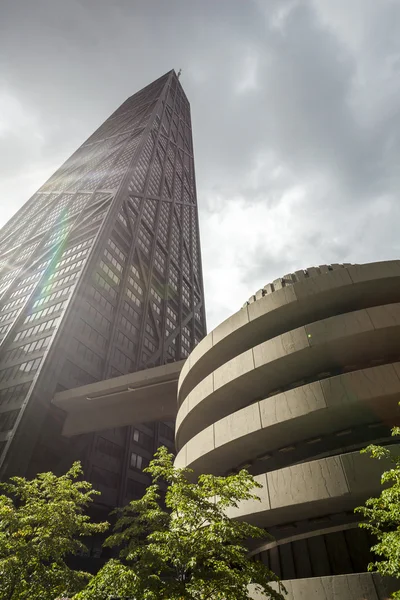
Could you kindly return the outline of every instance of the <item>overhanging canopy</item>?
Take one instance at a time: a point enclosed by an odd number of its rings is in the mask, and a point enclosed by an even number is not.
[[[64,436],[70,436],[151,421],[166,421],[175,419],[177,411],[177,390],[178,380],[184,361],[179,361],[83,386],[57,393],[53,400],[53,404],[64,410],[67,414],[63,429]]]

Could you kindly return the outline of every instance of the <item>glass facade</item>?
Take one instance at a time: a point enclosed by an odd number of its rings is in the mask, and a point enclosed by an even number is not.
[[[64,471],[76,457],[83,461],[86,476],[103,493],[99,502],[109,506],[120,505],[139,494],[148,481],[143,469],[160,443],[173,447],[173,423],[151,423],[67,439],[61,435],[64,414],[50,404],[55,392],[184,358],[206,334],[190,111],[189,104],[175,72],[171,71],[130,98],[81,146],[0,231],[0,429],[1,479],[16,474],[31,476],[42,470]]]

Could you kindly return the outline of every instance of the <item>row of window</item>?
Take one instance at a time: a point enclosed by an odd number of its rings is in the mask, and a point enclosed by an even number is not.
[[[77,387],[81,385],[84,385],[95,382],[96,380],[93,376],[70,361],[66,360],[62,373],[63,379],[65,379],[70,387]]]
[[[94,307],[87,301],[86,304],[87,313],[92,319],[94,323],[104,331],[108,333],[111,327],[111,322],[106,318]]]
[[[159,425],[159,434],[169,441],[174,441],[174,427],[169,425],[168,424],[164,422],[160,422]]]
[[[126,255],[125,254],[114,241],[110,239],[108,242],[108,244],[119,258],[121,258],[121,259],[124,263],[126,259]]]
[[[10,299],[17,297],[18,297],[24,294],[25,295],[32,290],[35,286],[35,284],[31,284],[27,286],[25,286],[16,290],[10,295]]]
[[[58,316],[57,318],[46,321],[33,327],[28,328],[18,332],[14,338],[14,342],[25,338],[34,336],[42,332],[50,329],[55,327],[60,319]]]
[[[152,452],[154,444],[153,439],[152,437],[136,429],[133,430],[132,439],[133,441],[144,448],[150,452]]]
[[[56,312],[63,310],[67,304],[67,300],[57,303],[36,312],[32,313],[26,317],[23,323],[25,324],[45,317]]]
[[[71,247],[70,247],[63,252],[62,257],[68,256],[71,254],[73,254],[78,251],[82,248],[87,247],[93,239],[93,237],[91,238],[83,241]]]
[[[149,463],[148,459],[136,453],[132,452],[131,454],[130,463],[130,468],[138,470],[142,470],[147,467]]]
[[[131,277],[129,275],[128,279],[128,283],[141,295],[143,295],[143,290],[141,286]]]
[[[114,299],[116,299],[117,295],[116,291],[100,274],[96,272],[94,276],[95,282],[102,288]]]
[[[136,321],[138,321],[140,320],[140,316],[139,315],[136,311],[132,305],[131,305],[126,301],[124,301],[123,308],[127,313],[130,317]]]
[[[151,293],[156,300],[161,303],[162,301],[162,299],[160,295],[158,294],[152,286],[150,289],[150,291]]]
[[[135,265],[132,264],[131,263],[130,268],[132,272],[139,280],[141,279],[139,271]]]
[[[112,314],[114,310],[114,308],[112,304],[95,288],[91,286],[90,285],[87,289],[89,295],[103,308],[109,313]]]
[[[123,269],[123,267],[117,259],[106,249],[104,252],[104,257],[121,273]]]
[[[81,342],[74,338],[72,342],[72,348],[73,350],[79,358],[89,363],[96,369],[102,371],[103,361],[102,357],[97,354]]]
[[[28,375],[33,375],[38,369],[41,363],[42,357],[19,364],[18,365],[7,368],[0,371],[0,383],[3,383],[7,381]]]
[[[72,262],[74,262],[80,258],[87,255],[89,248],[86,248],[86,249],[79,251],[75,254],[68,256],[57,263],[55,268],[58,270],[61,267]]]
[[[31,274],[32,275],[28,275],[19,281],[17,285],[20,287],[25,285],[30,282],[38,279],[43,274],[45,269],[48,265],[50,262],[49,260],[42,263],[36,267],[37,271],[36,272]]]
[[[157,269],[163,274],[165,273],[165,264],[166,260],[164,255],[157,249],[156,248],[154,259],[154,263]]]
[[[120,331],[118,331],[116,339],[117,343],[118,343],[125,348],[131,353],[133,353],[135,349],[135,344],[126,336]]]
[[[53,293],[46,296],[43,296],[34,302],[32,308],[36,308],[41,305],[45,303],[50,302],[64,296],[68,295],[72,288],[72,285],[67,287],[59,290]]]
[[[155,337],[155,333],[153,327],[148,323],[146,323],[146,327],[145,328],[146,332],[150,334],[153,337]]]
[[[133,336],[135,339],[137,336],[139,331],[137,327],[131,322],[122,315],[121,316],[121,328],[125,331],[129,332],[134,335]]]
[[[58,278],[68,272],[72,270],[80,268],[83,264],[85,259],[81,259],[74,263],[58,270],[51,274],[50,275],[48,279],[49,279],[49,281],[55,278]]]
[[[146,336],[144,339],[144,346],[151,352],[155,352],[156,348],[156,345],[150,341]]]
[[[20,272],[21,268],[18,268],[11,271],[4,275],[1,275],[1,282],[3,283],[9,280],[10,279],[14,279],[18,274]]]
[[[16,409],[14,410],[9,411],[1,413],[0,414],[0,432],[11,430],[13,427],[17,418],[20,409]]]
[[[81,323],[79,331],[84,336],[87,341],[89,341],[103,349],[105,349],[107,343],[107,339],[102,335],[94,329],[87,323],[81,319]]]
[[[0,322],[11,320],[12,320],[20,313],[20,309],[16,309],[16,310],[6,313],[4,313],[0,314]]]
[[[26,300],[27,296],[28,295],[21,297],[20,297],[10,302],[9,302],[2,307],[2,311],[5,311],[18,305],[22,304]]]
[[[133,368],[133,361],[117,348],[115,348],[114,351],[114,358],[116,362],[121,369],[126,372],[131,372]]]
[[[131,300],[139,307],[141,306],[141,302],[139,298],[128,288],[126,288],[126,293],[127,297]]]
[[[48,336],[38,340],[18,347],[12,350],[8,351],[5,357],[5,362],[16,360],[22,356],[35,352],[46,349],[48,347],[51,337],[52,336]]]
[[[123,452],[123,448],[107,439],[99,436],[96,441],[96,451],[107,455],[114,458],[119,459],[121,458]]]
[[[110,268],[104,261],[100,261],[100,267],[106,274],[116,285],[120,285],[120,279]]]
[[[7,404],[15,403],[25,398],[25,397],[28,392],[31,383],[27,382],[29,383],[20,384],[4,389],[0,391],[0,406]]]
[[[53,289],[60,286],[73,281],[78,277],[79,273],[80,272],[76,272],[74,273],[69,275],[61,279],[59,279],[53,283],[45,286],[41,289],[41,294],[45,294],[49,292]]]

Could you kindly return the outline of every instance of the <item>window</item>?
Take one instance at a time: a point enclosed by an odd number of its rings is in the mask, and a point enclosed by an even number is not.
[[[114,241],[110,239],[108,242],[109,245],[115,253],[122,261],[123,262],[125,262],[126,258],[126,256],[125,254]]]
[[[118,485],[118,477],[117,473],[95,466],[92,466],[91,476],[91,480],[96,484],[107,488],[111,488],[115,489]]]
[[[0,371],[0,382],[3,382],[28,375],[34,375],[38,369],[40,365],[42,358],[38,358],[33,360],[29,361],[4,369]]]
[[[118,217],[119,221],[127,228],[128,228],[128,226],[126,218],[120,213],[119,212]]]
[[[109,332],[111,326],[111,322],[107,319],[89,303],[85,302],[86,306],[87,312],[90,316],[95,324],[104,331]]]
[[[166,439],[172,441],[174,441],[174,429],[169,426],[165,423],[160,421],[159,426],[159,431],[160,435],[164,437]]]
[[[144,448],[150,452],[154,451],[153,450],[153,438],[150,436],[136,429],[134,429],[132,437],[133,441]]]
[[[97,451],[112,457],[118,459],[122,456],[123,451],[122,447],[121,447],[114,443],[102,437],[97,437],[96,449]]]
[[[65,284],[75,280],[78,276],[80,272],[76,272],[54,282],[54,283],[44,286],[41,290],[41,294],[44,294],[51,291],[51,290],[61,286]]]
[[[84,385],[95,382],[97,380],[86,371],[80,368],[67,359],[62,373],[63,378],[67,380],[69,384],[73,387],[77,386]]]
[[[160,295],[155,291],[153,287],[150,288],[151,293],[156,300],[161,303],[162,301],[162,299]]]
[[[25,295],[35,287],[35,284],[31,284],[25,287],[21,288],[20,288],[16,290],[10,295],[10,299],[18,296]]]
[[[148,323],[147,322],[145,329],[147,333],[153,337],[155,337],[155,333],[153,327]]]
[[[126,336],[120,331],[118,331],[117,336],[117,343],[118,343],[125,348],[130,352],[133,353],[135,348],[135,344]]]
[[[114,351],[114,358],[120,368],[121,368],[126,372],[130,372],[133,367],[133,361],[117,348],[115,348]]]
[[[154,343],[153,343],[145,337],[144,340],[144,346],[149,350],[152,352],[154,352],[156,349],[156,347]]]
[[[100,371],[101,370],[103,361],[101,357],[94,352],[81,342],[75,339],[73,341],[73,349],[77,356],[81,359],[87,363],[91,365],[96,369]]]
[[[120,285],[120,278],[103,262],[105,261],[100,261],[100,267],[104,272],[116,285]]]
[[[1,413],[0,414],[0,432],[2,432],[7,431],[12,429],[14,425],[20,410],[21,409],[16,409],[14,410],[9,411]]]
[[[49,275],[48,279],[51,280],[57,278],[74,269],[78,269],[79,268],[83,265],[84,261],[85,260],[78,260],[78,261],[65,267],[60,269],[53,273]]]
[[[44,296],[35,301],[32,307],[32,308],[36,308],[41,305],[45,303],[50,302],[61,297],[68,296],[71,290],[72,290],[72,285],[67,287],[59,290],[46,296]]]
[[[4,389],[0,391],[0,405],[10,404],[18,402],[25,398],[26,394],[27,394],[30,387],[31,383],[24,383]]]
[[[72,262],[78,261],[77,260],[81,257],[86,256],[87,252],[88,252],[89,248],[80,251],[75,254],[68,256],[60,261],[56,264],[56,269],[58,269],[63,266]]]
[[[25,339],[25,338],[34,336],[44,331],[54,328],[57,324],[59,320],[59,316],[57,318],[49,320],[30,328],[22,330],[16,334],[13,341],[17,341],[21,339]]]
[[[79,251],[82,248],[84,248],[88,246],[93,239],[93,237],[91,237],[91,238],[77,244],[67,249],[63,252],[62,256],[64,259],[64,257]],[[87,248],[86,253],[88,249],[89,248]]]
[[[143,295],[143,290],[141,286],[131,277],[128,277],[128,283],[141,295]]]
[[[147,467],[149,462],[147,459],[136,453],[132,452],[131,455],[130,463],[130,467],[133,469],[142,470],[146,467]]]
[[[139,307],[141,306],[141,302],[129,288],[126,288],[126,293],[127,297],[131,300]]]
[[[132,333],[135,338],[138,334],[138,328],[131,322],[122,315],[121,316],[121,328],[125,331]]]
[[[18,309],[11,312],[5,313],[0,314],[0,322],[11,320],[12,320],[20,313],[20,309]]]
[[[83,320],[81,318],[81,325],[79,330],[81,335],[87,340],[98,346],[102,349],[105,349],[107,341],[105,337],[99,333]]]
[[[154,302],[152,302],[152,306],[154,311],[158,314],[160,315],[161,314],[161,310],[159,306]]]
[[[117,259],[106,249],[104,253],[104,257],[120,272],[122,272],[123,268],[123,267]]]
[[[113,313],[114,309],[113,305],[96,289],[90,286],[88,288],[88,292],[91,297],[103,308],[109,313]]]
[[[140,274],[138,270],[135,265],[131,264],[130,267],[131,270],[134,275],[140,280]]]
[[[23,323],[27,323],[43,318],[52,313],[62,311],[66,304],[66,301],[64,301],[50,306],[44,309],[35,312],[31,314],[26,317]]]
[[[136,321],[137,321],[140,319],[139,315],[135,310],[128,302],[124,301],[123,308],[129,315],[132,318]]]
[[[95,273],[94,276],[95,282],[102,288],[114,299],[117,297],[117,292],[112,288],[110,284],[106,282],[106,281],[99,273]]]
[[[47,348],[50,342],[51,336],[47,336],[31,343],[25,344],[7,352],[4,361],[9,362],[17,359],[21,357],[34,352],[38,352]]]

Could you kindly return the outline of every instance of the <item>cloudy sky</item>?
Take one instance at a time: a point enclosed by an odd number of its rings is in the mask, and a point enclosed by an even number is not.
[[[63,0],[2,0],[0,6],[0,226],[6,221],[52,173],[124,99],[171,68],[184,69],[181,80],[192,106],[205,287],[209,330],[240,307],[245,300],[265,283],[299,268],[333,262],[363,262],[400,258],[400,35],[400,0]]]

